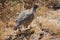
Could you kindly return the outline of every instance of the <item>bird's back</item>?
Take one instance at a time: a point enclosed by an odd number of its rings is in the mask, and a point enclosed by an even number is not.
[[[30,9],[26,10],[25,10],[21,12],[18,16],[17,21],[20,21],[26,19],[28,17],[32,16],[33,14],[32,10]]]

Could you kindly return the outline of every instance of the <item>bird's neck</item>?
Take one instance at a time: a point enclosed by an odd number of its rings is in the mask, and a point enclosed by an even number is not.
[[[33,13],[36,12],[36,8],[32,7],[32,11]]]

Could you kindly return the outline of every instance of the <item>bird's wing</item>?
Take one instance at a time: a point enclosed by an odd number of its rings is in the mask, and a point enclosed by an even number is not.
[[[18,17],[17,20],[18,22],[24,20],[23,18],[25,15],[25,13],[23,12],[21,12]]]
[[[31,15],[32,11],[31,13],[30,10],[24,10],[26,11],[22,11],[19,15],[17,19],[17,21],[23,21],[24,20]]]

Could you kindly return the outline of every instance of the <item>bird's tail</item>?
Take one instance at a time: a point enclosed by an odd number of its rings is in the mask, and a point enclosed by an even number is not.
[[[17,30],[19,28],[20,24],[18,23],[16,23],[16,27],[15,25],[14,30]]]

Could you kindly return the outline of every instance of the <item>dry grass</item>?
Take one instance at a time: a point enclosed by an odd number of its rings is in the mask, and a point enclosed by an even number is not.
[[[57,34],[60,35],[60,20],[59,19],[60,19],[60,12],[59,11],[53,11],[53,10],[48,9],[47,7],[45,7],[45,4],[47,6],[51,5],[51,4],[55,4],[55,2],[57,2],[57,0],[54,1],[54,0],[48,0],[48,1],[44,0],[43,1],[41,0],[44,3],[41,3],[43,6],[39,6],[39,8],[37,9],[35,16],[36,19],[33,20],[33,22],[31,23],[31,27],[33,27],[33,29],[32,30],[34,30],[35,34],[39,34],[41,32],[41,28],[47,29],[48,31],[56,33]],[[6,35],[10,35],[13,34],[13,31],[12,29],[16,24],[15,23],[15,21],[20,11],[21,12],[23,10],[26,9],[24,8],[24,4],[23,3],[16,3],[16,2],[8,3],[8,5],[3,10],[1,15],[2,21],[0,20],[0,40],[5,40],[3,39]],[[32,6],[32,3],[29,5],[26,4],[25,6],[26,8],[28,7],[29,9]],[[6,25],[8,26],[8,28],[5,28],[6,27]],[[41,23],[42,23],[42,27],[41,27]],[[28,6],[30,6],[29,8]],[[8,24],[6,24],[8,22]],[[27,7],[26,6],[27,5]],[[39,17],[37,18],[37,17]],[[34,21],[34,20],[36,20]],[[26,25],[26,23],[25,24]],[[44,2],[43,1],[44,1]],[[43,5],[44,4],[44,5]]]

